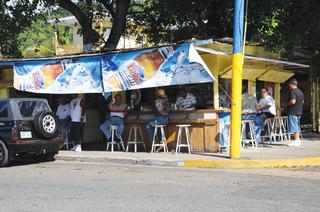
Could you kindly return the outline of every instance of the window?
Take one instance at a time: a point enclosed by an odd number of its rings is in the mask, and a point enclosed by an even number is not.
[[[33,117],[38,113],[45,110],[49,110],[49,108],[46,103],[47,102],[41,101],[21,101],[17,103],[22,117]]]
[[[4,118],[8,117],[8,116],[7,101],[0,101],[0,118]]]

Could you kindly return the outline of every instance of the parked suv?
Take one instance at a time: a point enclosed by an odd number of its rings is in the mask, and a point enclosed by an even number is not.
[[[64,139],[58,132],[58,122],[56,117],[49,106],[47,100],[38,98],[12,98],[10,99],[6,99],[0,100],[0,166],[4,166],[8,164],[10,160],[14,159],[16,156],[27,153],[31,153],[34,157],[40,161],[49,161],[54,159],[54,155],[58,153],[59,149],[64,145]]]

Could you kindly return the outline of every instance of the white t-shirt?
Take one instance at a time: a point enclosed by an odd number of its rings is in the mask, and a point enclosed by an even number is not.
[[[69,104],[65,104],[65,105],[60,104],[58,107],[57,112],[56,110],[56,115],[57,115],[59,119],[64,119],[68,116],[70,115],[70,106]]]
[[[112,110],[117,110],[124,111],[124,112],[112,112],[111,110],[110,115],[111,116],[115,116],[119,117],[124,118],[125,114],[125,112],[127,105],[126,104],[122,104],[116,105],[118,104],[112,104],[111,109]]]
[[[70,114],[72,122],[79,122],[81,121],[82,109],[80,105],[81,100],[82,98],[80,97],[75,98],[77,99],[73,99],[70,103]]]
[[[274,114],[272,115],[276,115],[275,101],[274,100],[272,97],[272,96],[269,95],[264,98],[261,98],[259,101],[258,105],[260,106],[264,106],[268,105],[271,106],[267,109],[262,109],[262,112],[268,112]]]

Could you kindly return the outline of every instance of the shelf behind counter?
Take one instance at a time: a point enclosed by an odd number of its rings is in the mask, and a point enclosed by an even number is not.
[[[218,114],[222,112],[229,112],[229,110],[202,109],[201,110],[185,111],[171,111],[168,116],[169,118],[169,122],[165,129],[166,133],[169,150],[171,149],[175,149],[177,134],[178,129],[176,125],[181,124],[190,124],[190,134],[192,147],[194,152],[214,152],[218,151],[219,133],[219,123]],[[151,146],[151,141],[149,140],[145,131],[145,126],[149,121],[155,117],[155,113],[152,111],[130,111],[126,118],[126,122],[124,134],[124,139],[126,142],[128,135],[129,129],[131,125],[138,125],[142,126],[144,139],[146,139],[146,144],[150,150]]]

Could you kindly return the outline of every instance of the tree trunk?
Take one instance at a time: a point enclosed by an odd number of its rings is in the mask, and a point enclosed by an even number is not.
[[[127,15],[130,2],[130,0],[116,0],[116,10],[115,14],[113,18],[113,23],[109,38],[107,40],[105,43],[104,49],[108,50],[112,50],[116,49],[117,45],[124,30],[126,23],[126,17]]]

